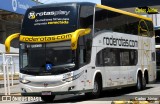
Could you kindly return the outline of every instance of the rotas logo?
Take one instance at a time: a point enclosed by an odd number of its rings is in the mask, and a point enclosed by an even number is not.
[[[31,19],[35,19],[36,15],[34,11],[32,11],[28,14],[28,18]]]

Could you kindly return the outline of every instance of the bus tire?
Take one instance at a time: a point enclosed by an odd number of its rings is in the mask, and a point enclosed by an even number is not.
[[[142,89],[142,78],[140,74],[139,73],[137,77],[136,90],[139,91]]]
[[[41,99],[45,102],[53,102],[53,101],[55,97],[55,95],[48,95],[44,96],[41,96]]]
[[[102,89],[102,80],[99,79],[99,77],[96,77],[94,81],[94,87],[92,92],[85,93],[86,96],[89,97],[94,98],[98,98],[100,96]]]
[[[143,91],[146,87],[146,82],[147,84],[146,80],[146,79],[147,78],[143,77],[142,82],[142,89]]]

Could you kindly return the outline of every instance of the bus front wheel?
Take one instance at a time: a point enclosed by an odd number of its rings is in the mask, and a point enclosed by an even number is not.
[[[44,96],[41,96],[41,99],[45,102],[53,102],[53,101],[55,97],[55,95],[48,95]]]
[[[98,98],[100,95],[102,88],[102,84],[101,79],[100,81],[98,77],[96,77],[94,83],[94,87],[92,92],[85,93],[86,96],[89,97],[94,98]]]

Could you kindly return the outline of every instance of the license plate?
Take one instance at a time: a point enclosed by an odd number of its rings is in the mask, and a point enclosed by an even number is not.
[[[51,95],[51,92],[42,92],[42,95]]]

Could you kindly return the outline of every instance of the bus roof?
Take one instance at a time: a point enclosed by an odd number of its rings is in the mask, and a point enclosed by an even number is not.
[[[123,14],[134,17],[146,20],[151,21],[152,21],[152,19],[147,17],[146,17],[136,14],[129,12],[118,9],[107,6],[102,5],[98,4],[95,6],[97,7],[108,10],[112,11]]]
[[[103,5],[99,4],[92,3],[88,2],[66,2],[64,3],[58,3],[44,4],[36,6],[31,7],[34,8],[47,8],[51,7],[64,6],[79,5],[80,5],[95,6],[96,4],[96,7],[104,9],[115,12],[130,16],[142,19],[150,21],[152,21],[152,19],[147,17],[146,17],[136,14],[122,10],[118,9]]]
[[[60,6],[64,6],[77,5],[82,5],[93,6],[97,5],[95,3],[85,2],[67,2],[63,3],[55,3],[47,4],[43,4],[36,6],[31,7],[34,8],[46,8]]]

